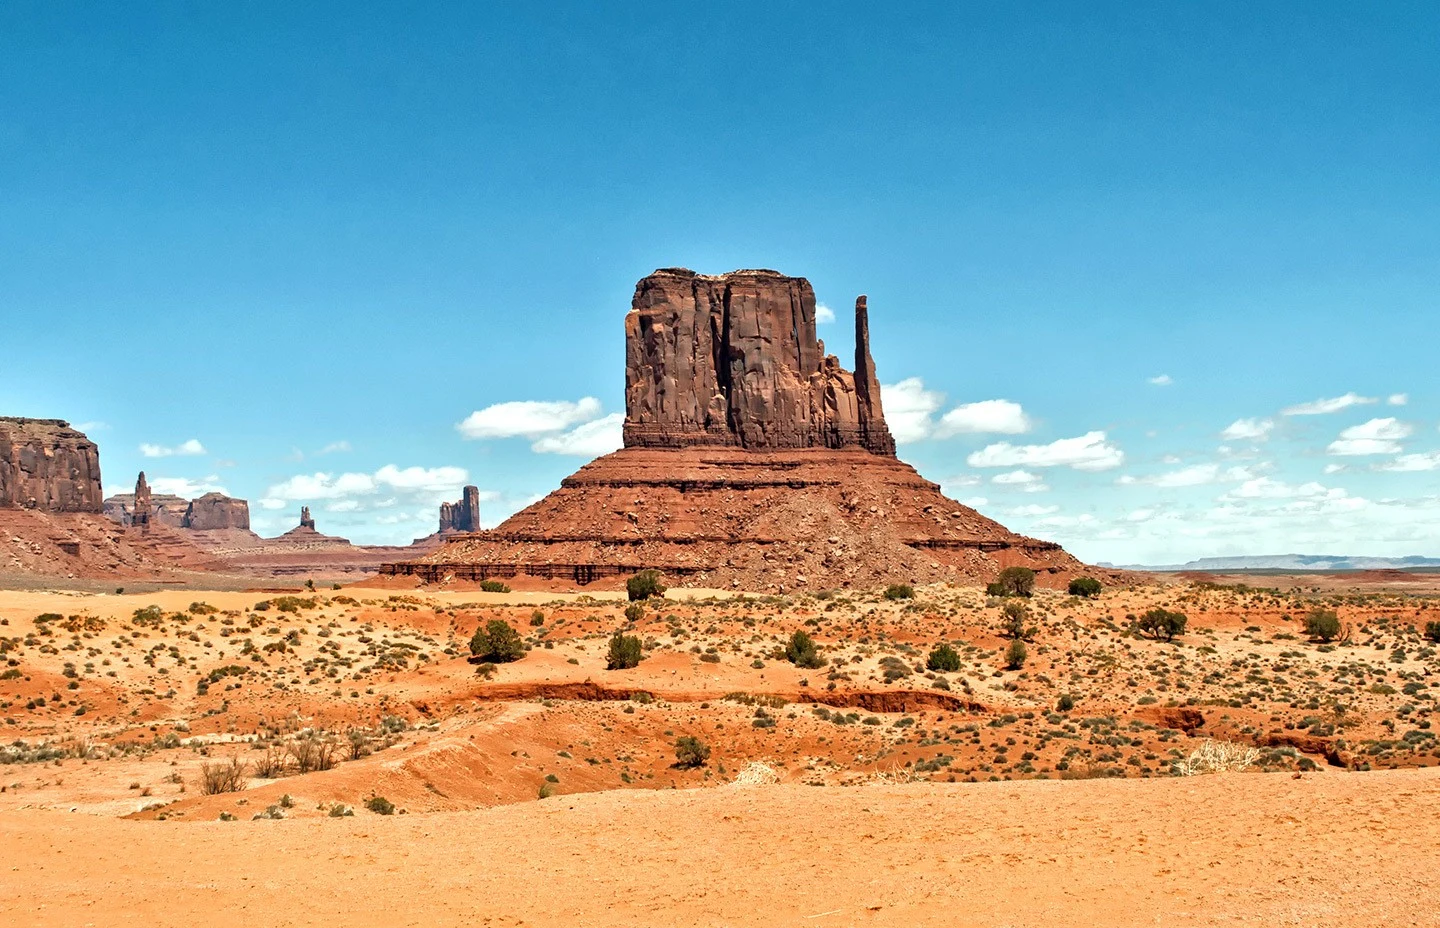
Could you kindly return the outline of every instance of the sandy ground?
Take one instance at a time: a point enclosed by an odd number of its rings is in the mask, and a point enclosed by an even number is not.
[[[1440,925],[1432,894],[1440,853],[1440,774],[1426,770],[1293,778],[1284,774],[1231,774],[1176,780],[1031,781],[1007,783],[876,785],[839,790],[790,786],[598,793],[461,813],[242,823],[129,822],[86,815],[33,811],[0,816],[0,922],[12,926],[145,925],[510,925],[803,926],[898,925],[972,926],[1169,925]]]

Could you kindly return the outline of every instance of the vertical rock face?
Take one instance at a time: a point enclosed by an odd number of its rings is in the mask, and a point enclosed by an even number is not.
[[[461,500],[454,503],[442,503],[439,508],[439,533],[450,534],[461,532],[477,532],[481,530],[480,522],[479,491],[476,486],[465,486]]]
[[[808,281],[767,270],[744,270],[718,276],[699,275],[686,269],[661,269],[638,283],[627,322],[625,447],[737,446],[757,450],[858,447],[892,457],[896,449],[884,420],[869,344],[865,300],[856,301],[856,374],[843,369],[816,338],[814,292]]]
[[[310,510],[308,506],[302,506],[299,528],[315,530],[315,522],[311,515]]]
[[[195,530],[240,529],[248,530],[250,526],[248,502],[242,499],[235,499],[216,492],[210,492],[189,503],[186,510],[183,527]]]
[[[104,508],[97,446],[63,420],[55,420],[0,417],[0,507],[30,508],[53,512],[101,512]]]
[[[153,511],[152,495],[143,470],[138,476],[131,513],[131,525],[144,528],[149,524]]]

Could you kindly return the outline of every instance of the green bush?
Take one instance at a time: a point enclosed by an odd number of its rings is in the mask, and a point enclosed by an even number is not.
[[[1102,586],[1098,580],[1087,576],[1072,579],[1068,586],[1068,594],[1084,598],[1093,598],[1099,596],[1102,591]]]
[[[954,672],[960,670],[960,658],[958,653],[949,643],[943,643],[932,650],[927,657],[927,668],[934,672]]]
[[[681,768],[688,769],[699,767],[704,765],[710,756],[711,752],[710,748],[696,737],[687,735],[677,738],[675,744],[676,766]]]
[[[805,631],[801,630],[795,632],[787,643],[785,649],[785,657],[795,666],[806,669],[815,669],[823,666],[824,662],[819,655],[817,646],[811,637]]]
[[[1013,670],[1018,670],[1022,668],[1028,656],[1028,650],[1022,639],[1016,638],[1011,641],[1005,652],[1006,664],[1006,669]]]
[[[545,620],[545,616],[543,612],[537,609],[532,612],[529,624],[533,627],[543,626]]]
[[[640,639],[635,636],[627,636],[617,631],[610,640],[607,658],[607,669],[613,670],[634,668],[642,661],[642,647]]]
[[[662,582],[662,575],[658,570],[647,569],[641,571],[627,580],[626,587],[629,600],[634,601],[640,601],[663,595],[666,589]]]
[[[1057,711],[1064,712],[1068,712],[1074,708],[1075,702],[1073,695],[1067,693],[1060,696],[1057,703]]]
[[[395,811],[395,805],[387,799],[381,796],[373,796],[365,800],[364,806],[372,812],[382,815],[392,815]]]
[[[1184,614],[1157,607],[1146,612],[1137,620],[1136,625],[1141,632],[1155,639],[1168,641],[1184,633],[1188,618]]]
[[[490,579],[480,581],[480,590],[489,593],[507,593],[511,592],[511,588],[501,581]]]
[[[1035,629],[1028,627],[1027,622],[1030,617],[1030,610],[1024,603],[1016,601],[1007,602],[1002,610],[1001,631],[1002,636],[1017,639],[1026,639],[1033,636]]]
[[[1426,623],[1424,630],[1424,637],[1428,640],[1435,643],[1440,643],[1440,621],[1431,621]]]
[[[494,663],[503,663],[516,661],[524,656],[524,646],[520,634],[503,620],[495,619],[488,622],[485,627],[476,631],[470,642],[470,649],[472,654]]]
[[[987,594],[995,596],[1013,596],[1030,597],[1033,593],[1036,575],[1034,571],[1028,568],[1015,566],[1003,569],[995,581],[987,586]]]
[[[644,616],[645,611],[643,605],[638,602],[630,603],[623,612],[627,622],[634,623],[638,623]]]
[[[883,595],[888,600],[895,600],[910,599],[914,597],[914,591],[913,587],[907,584],[891,584],[885,590]]]
[[[1326,609],[1315,609],[1304,618],[1304,629],[1307,635],[1324,642],[1332,641],[1341,634],[1341,623],[1335,611]]]

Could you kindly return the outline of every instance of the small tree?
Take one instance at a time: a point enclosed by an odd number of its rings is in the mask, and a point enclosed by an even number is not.
[[[634,668],[642,661],[642,647],[640,639],[635,636],[627,636],[617,631],[610,640],[607,658],[607,669],[613,670]]]
[[[678,738],[675,743],[676,766],[685,769],[690,769],[702,766],[706,763],[711,753],[711,749],[704,743],[694,736],[685,735]]]
[[[802,630],[797,630],[786,644],[785,653],[787,660],[798,667],[806,669],[816,669],[824,665],[824,661],[819,655],[817,646],[809,634]]]
[[[471,654],[490,662],[497,663],[513,662],[523,657],[525,651],[523,642],[518,632],[503,620],[495,619],[488,622],[485,627],[476,631],[470,642]]]
[[[914,597],[914,591],[913,587],[907,584],[891,584],[885,590],[883,595],[888,600],[893,600],[910,599]]]
[[[1188,618],[1184,614],[1157,607],[1146,612],[1137,621],[1137,628],[1143,633],[1157,640],[1170,641],[1175,637],[1184,633]]]
[[[500,580],[487,579],[481,581],[479,585],[481,591],[492,593],[507,593],[511,592],[511,588]]]
[[[1440,644],[1440,621],[1431,621],[1426,623],[1423,634],[1426,639],[1434,643]]]
[[[1322,642],[1328,642],[1333,640],[1341,634],[1341,624],[1336,612],[1328,609],[1315,609],[1308,614],[1304,620],[1304,631],[1310,636]]]
[[[1099,596],[1102,591],[1102,586],[1098,580],[1087,576],[1072,579],[1068,585],[1068,591],[1070,595],[1086,598],[1093,598]]]
[[[1018,670],[1022,668],[1028,656],[1028,650],[1022,639],[1017,638],[1011,641],[1005,652],[1006,664],[1006,669],[1013,670]]]
[[[1027,623],[1030,617],[1030,610],[1024,603],[1016,601],[1006,602],[1002,612],[1002,636],[1017,639],[1027,639],[1032,637],[1035,631],[1034,627],[1027,627]]]
[[[1035,581],[1035,572],[1028,568],[1016,566],[1003,569],[995,581],[987,586],[987,594],[997,596],[1013,596],[1030,597],[1033,593]]]
[[[656,569],[647,569],[641,571],[628,579],[626,585],[628,598],[632,601],[641,601],[653,597],[663,595],[666,589],[662,582],[662,574]]]
[[[954,672],[960,670],[960,658],[958,653],[949,643],[942,643],[931,651],[927,658],[927,668],[933,672]]]
[[[643,605],[638,602],[628,604],[624,611],[624,615],[628,623],[638,623],[644,616],[645,611]]]

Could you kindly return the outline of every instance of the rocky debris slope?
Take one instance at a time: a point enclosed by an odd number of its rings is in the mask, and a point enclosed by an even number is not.
[[[0,417],[0,507],[34,509],[49,512],[100,512],[103,508],[98,447],[64,420]]]
[[[856,302],[856,372],[845,371],[816,337],[815,296],[809,281],[768,270],[745,270],[712,277],[679,268],[660,270],[638,282],[627,320],[625,447],[737,446],[759,450],[857,446],[891,456],[896,448],[884,421],[868,340],[868,315],[864,296]]]

